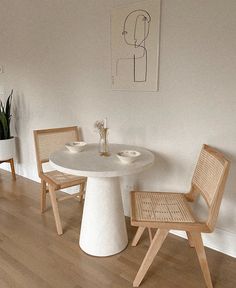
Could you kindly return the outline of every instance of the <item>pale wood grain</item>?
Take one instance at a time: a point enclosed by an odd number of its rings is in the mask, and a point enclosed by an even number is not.
[[[100,258],[90,256],[82,252],[78,244],[83,206],[83,202],[68,200],[60,208],[62,222],[65,233],[59,237],[54,232],[54,217],[51,209],[42,215],[39,206],[40,202],[39,183],[17,176],[17,181],[13,181],[10,173],[0,169],[0,288],[118,288],[130,288],[142,260],[149,246],[148,232],[144,234],[136,247],[129,246],[121,253],[110,257]],[[174,235],[169,234],[149,269],[146,277],[140,287],[147,288],[157,287],[162,288],[204,288],[205,284],[201,279],[201,272],[194,250],[189,248],[187,241]],[[236,259],[210,249],[206,247],[206,252],[215,288],[231,288],[236,287]],[[136,231],[135,227],[131,227],[127,218],[128,235],[130,243]],[[59,196],[64,196],[64,193],[58,192]]]

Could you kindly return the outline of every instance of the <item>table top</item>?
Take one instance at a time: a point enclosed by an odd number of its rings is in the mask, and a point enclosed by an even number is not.
[[[107,157],[99,155],[99,148],[98,144],[88,144],[82,152],[75,153],[71,152],[66,148],[57,151],[50,155],[49,161],[52,167],[59,171],[66,173],[80,176],[93,177],[115,177],[134,174],[138,173],[151,166],[154,162],[155,157],[153,153],[146,149],[140,147],[128,145],[118,144],[110,144],[109,147],[111,155]],[[125,164],[120,161],[115,154],[123,150],[134,150],[140,152],[141,154],[133,163],[129,164]]]

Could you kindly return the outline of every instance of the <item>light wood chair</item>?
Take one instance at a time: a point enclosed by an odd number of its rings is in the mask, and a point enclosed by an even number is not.
[[[11,159],[7,159],[7,160],[0,161],[0,165],[1,164],[6,162],[9,163],[11,168],[11,172],[13,180],[16,180],[16,177],[14,164],[14,160],[12,157]]]
[[[78,128],[74,126],[70,127],[48,129],[38,130],[34,130],[34,135],[36,156],[37,162],[38,174],[41,180],[41,213],[44,213],[46,208],[46,195],[48,191],[49,193],[51,202],[53,210],[55,220],[57,232],[59,235],[63,234],[62,224],[60,219],[58,206],[58,202],[69,199],[73,197],[78,197],[80,202],[82,200],[84,193],[86,181],[86,177],[80,177],[68,174],[62,173],[58,171],[54,170],[49,172],[44,172],[43,164],[49,162],[49,158],[50,154],[57,150],[64,147],[65,143],[73,141],[79,141],[79,135]],[[62,189],[74,186],[79,185],[81,190],[77,193],[63,197],[57,198],[56,195],[56,191]]]
[[[209,146],[203,145],[194,173],[191,184],[191,188],[189,193],[144,192],[140,191],[131,191],[131,226],[139,226],[131,246],[136,246],[141,236],[146,228],[148,229],[151,242],[150,246],[141,265],[133,283],[133,287],[138,287],[143,279],[146,273],[153,261],[157,253],[161,247],[170,229],[171,230],[182,230],[186,231],[189,241],[190,247],[195,247],[207,288],[213,288],[205,252],[201,236],[201,232],[208,233],[213,232],[218,214],[228,173],[230,164],[223,154]],[[202,196],[206,203],[208,208],[208,215],[206,221],[200,221],[193,212],[188,202],[192,202],[197,199],[198,194]],[[157,230],[153,238],[150,228],[156,228]]]

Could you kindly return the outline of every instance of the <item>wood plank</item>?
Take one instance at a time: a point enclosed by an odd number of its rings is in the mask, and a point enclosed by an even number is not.
[[[71,200],[63,203],[60,208],[60,213],[65,233],[59,237],[55,232],[55,225],[52,208],[48,208],[47,213],[41,214],[40,207],[40,184],[17,175],[17,180],[13,181],[10,173],[0,169],[0,288],[23,288],[27,287],[38,288],[130,288],[137,272],[150,245],[148,233],[144,233],[136,247],[132,247],[131,243],[137,228],[130,226],[130,219],[127,218],[127,222],[129,242],[128,248],[116,255],[104,258],[100,258],[87,255],[80,248],[78,244],[82,213],[82,203]],[[189,248],[188,241],[173,235],[169,234],[166,240],[155,258],[140,287],[145,288],[157,287],[162,288],[204,288],[205,284],[195,251]],[[236,259],[207,248],[206,251],[214,288],[231,288],[236,287]],[[62,197],[65,193],[59,193]]]

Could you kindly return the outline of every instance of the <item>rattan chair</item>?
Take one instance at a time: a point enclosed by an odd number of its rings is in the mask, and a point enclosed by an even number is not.
[[[47,172],[45,172],[42,165],[49,161],[49,157],[52,152],[58,150],[64,146],[66,142],[75,141],[79,141],[79,137],[78,128],[75,126],[71,127],[59,128],[50,129],[34,130],[34,135],[36,155],[37,162],[38,174],[41,180],[41,213],[44,213],[46,208],[46,195],[48,191],[49,193],[51,202],[53,210],[55,220],[57,232],[59,235],[63,234],[62,226],[59,214],[58,203],[59,201],[66,200],[73,197],[78,197],[80,202],[82,200],[84,192],[86,182],[86,178],[63,173],[55,170]],[[80,187],[79,192],[74,194],[63,197],[57,198],[56,195],[56,191],[62,189],[74,186],[79,185]]]
[[[170,229],[171,230],[182,230],[186,231],[189,241],[190,247],[195,247],[207,288],[213,288],[205,252],[201,236],[201,232],[208,233],[212,232],[215,226],[229,169],[230,162],[219,152],[207,145],[203,145],[195,170],[192,180],[190,192],[186,193],[147,192],[135,191],[131,191],[131,226],[139,226],[131,246],[136,246],[145,229],[148,228],[151,243],[149,248],[141,265],[133,283],[133,287],[138,287],[143,279],[146,273],[153,261],[157,253],[161,247]],[[188,202],[194,202],[199,194],[202,196],[206,203],[208,208],[208,215],[206,221],[201,221],[193,212]],[[157,230],[153,238],[151,234],[151,228],[156,228]]]

